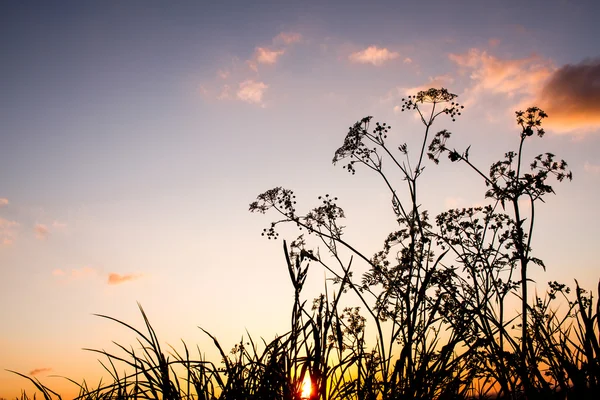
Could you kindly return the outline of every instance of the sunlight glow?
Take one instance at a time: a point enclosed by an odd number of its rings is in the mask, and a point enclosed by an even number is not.
[[[305,376],[302,384],[301,399],[308,399],[311,397],[312,389],[312,383],[309,374],[306,374]]]

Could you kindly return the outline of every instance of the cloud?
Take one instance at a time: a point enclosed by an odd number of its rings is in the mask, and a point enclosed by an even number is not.
[[[587,60],[577,64],[568,64],[556,70],[549,78],[535,96],[534,104],[543,109],[548,115],[548,127],[560,133],[576,130],[585,131],[600,130],[600,58],[592,60]]]
[[[217,97],[218,100],[227,100],[231,98],[231,89],[230,85],[226,85],[223,85],[219,94]]]
[[[237,98],[245,102],[252,104],[261,104],[263,96],[268,87],[265,83],[259,81],[255,81],[250,79],[242,82],[239,84],[239,88],[237,92]]]
[[[8,199],[6,198],[0,198],[0,208],[8,205],[9,203]]]
[[[273,40],[274,43],[283,43],[287,45],[289,45],[300,42],[302,40],[302,36],[300,33],[292,32],[282,32],[276,36]]]
[[[218,70],[217,72],[217,76],[222,79],[224,80],[228,78],[230,74],[230,72],[226,70]]]
[[[454,83],[454,78],[448,74],[443,75],[439,75],[434,77],[429,77],[427,83],[414,87],[405,89],[400,91],[404,92],[403,95],[412,95],[416,94],[420,91],[427,90],[431,88],[439,88],[443,87],[446,88]]]
[[[34,228],[35,234],[37,239],[42,240],[46,240],[49,235],[49,230],[47,226],[43,224],[36,224]]]
[[[390,51],[386,48],[379,48],[375,46],[370,46],[362,51],[360,51],[350,54],[349,59],[352,62],[356,63],[371,64],[375,66],[380,66],[387,61],[395,59],[401,55],[399,53]]]
[[[61,222],[63,221],[54,220],[52,224],[52,227],[55,229],[61,230],[66,228],[67,227],[67,223]]]
[[[51,371],[53,369],[51,368],[38,368],[29,372],[29,375],[34,376],[42,373]]]
[[[85,267],[71,269],[69,273],[63,269],[58,268],[53,270],[52,273],[53,276],[62,277],[67,277],[73,280],[82,279],[96,274],[96,270],[94,268],[87,266],[83,266]]]
[[[501,42],[501,40],[497,38],[490,38],[488,41],[488,45],[493,48],[493,47],[497,47]]]
[[[76,279],[79,278],[83,278],[91,275],[95,275],[96,273],[95,269],[91,267],[87,266],[77,269],[72,269],[71,272],[71,277]]]
[[[414,95],[421,91],[427,90],[433,87],[438,88],[442,87],[446,88],[454,83],[454,78],[447,74],[433,77],[429,77],[427,83],[417,86],[409,88],[397,87],[388,93],[385,97],[381,99],[381,103],[398,102],[400,98],[410,95]],[[400,105],[396,104],[393,108],[394,113],[399,114],[402,109]],[[417,114],[414,116],[418,118]]]
[[[110,273],[108,277],[108,284],[111,285],[115,285],[139,278],[139,275],[135,275],[131,274],[121,275],[117,273]]]
[[[406,57],[403,61],[403,63],[407,64],[411,64],[413,61],[410,57]]]
[[[541,58],[535,55],[527,58],[502,60],[478,49],[471,49],[463,54],[449,54],[448,58],[461,68],[463,73],[470,71],[469,78],[475,83],[470,91],[472,96],[484,91],[509,95],[524,94],[529,95],[535,92],[551,75],[555,69],[550,61]]]
[[[261,47],[257,47],[255,51],[255,58],[258,63],[265,64],[275,64],[280,56],[284,54],[285,50],[270,50],[266,48]]]
[[[7,220],[1,217],[0,218],[0,245],[9,245],[13,244],[16,237],[16,230],[20,224],[18,222],[14,221]]]
[[[586,161],[584,165],[584,171],[588,173],[595,174],[600,174],[600,165],[591,163]]]
[[[458,197],[446,197],[444,200],[444,205],[446,209],[452,209],[464,206],[465,202],[464,198]]]
[[[557,133],[564,133],[576,131],[580,133],[600,130],[600,58],[586,60],[578,64],[567,64],[557,69],[550,61],[534,55],[526,58],[516,59],[500,59],[478,49],[472,49],[462,54],[449,54],[448,58],[458,66],[463,74],[468,73],[473,85],[465,92],[466,100],[460,102],[466,105],[473,104],[482,93],[503,94],[516,99],[511,108],[522,109],[534,105],[544,110],[550,116],[544,123],[546,128]]]

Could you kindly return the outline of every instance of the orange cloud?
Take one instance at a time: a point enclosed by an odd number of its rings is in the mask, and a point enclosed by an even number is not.
[[[34,228],[35,234],[36,234],[36,238],[40,240],[45,240],[49,235],[49,230],[47,226],[43,224],[36,224]]]
[[[122,275],[115,273],[110,273],[108,279],[108,284],[111,285],[115,285],[139,278],[139,276],[130,274]]]
[[[61,269],[55,269],[52,271],[52,275],[57,276],[64,276],[65,274],[65,272]]]
[[[52,370],[52,368],[38,368],[29,372],[30,375],[33,376],[46,372],[48,372]]]
[[[266,48],[257,47],[255,53],[255,57],[258,62],[262,64],[275,64],[280,56],[284,54],[284,50],[270,50]]]
[[[0,198],[0,207],[3,207],[8,205],[9,203],[8,199],[4,198]]]
[[[545,83],[535,97],[534,104],[546,111],[549,117],[547,127],[561,133],[576,130],[584,132],[595,130],[600,130],[600,59],[588,60],[578,64],[568,64],[555,71]]]
[[[287,45],[290,45],[301,41],[303,36],[299,33],[293,32],[282,32],[276,36],[273,40],[274,43],[279,43],[281,42]]]
[[[449,59],[455,63],[465,71],[471,70],[470,79],[474,81],[474,86],[471,90],[471,95],[484,91],[506,94],[510,96],[517,94],[533,94],[551,75],[555,69],[550,62],[535,55],[527,58],[503,60],[490,55],[485,51],[471,49],[463,54],[449,54]]]
[[[353,53],[348,57],[351,62],[358,63],[371,64],[375,66],[379,66],[390,60],[397,59],[400,55],[399,53],[390,51],[386,48],[379,48],[375,46],[371,46],[361,51]]]
[[[261,104],[263,96],[268,87],[265,83],[252,80],[247,80],[239,84],[239,89],[237,93],[237,98],[245,102],[253,104]]]
[[[16,230],[19,225],[19,223],[15,221],[11,221],[0,217],[0,244],[5,245],[9,245],[13,244],[16,237]]]

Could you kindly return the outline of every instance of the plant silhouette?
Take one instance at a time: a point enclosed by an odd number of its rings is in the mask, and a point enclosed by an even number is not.
[[[457,399],[498,397],[507,399],[568,398],[596,399],[600,393],[599,301],[576,282],[574,294],[565,284],[551,281],[544,297],[528,295],[528,270],[532,265],[545,268],[544,262],[531,251],[536,206],[554,191],[549,179],[572,180],[567,163],[546,152],[526,164],[522,149],[536,136],[543,137],[542,121],[548,116],[535,106],[516,113],[518,148],[491,165],[487,175],[469,159],[470,146],[461,152],[447,145],[453,134],[447,129],[433,131],[439,120],[456,121],[465,109],[448,90],[434,88],[403,98],[402,111],[416,113],[424,128],[415,150],[398,141],[387,123],[372,123],[372,117],[365,117],[350,127],[341,147],[334,153],[333,161],[353,175],[363,168],[375,174],[389,194],[397,228],[385,237],[382,248],[371,256],[361,251],[360,246],[345,239],[344,212],[337,197],[328,194],[318,197],[318,205],[305,213],[299,213],[294,192],[279,186],[261,193],[250,205],[251,212],[276,214],[276,218],[261,234],[269,239],[278,239],[281,226],[289,223],[302,231],[294,241],[283,241],[284,258],[294,293],[289,332],[270,341],[255,342],[249,334],[227,352],[215,336],[204,330],[222,356],[219,364],[199,357],[193,360],[187,345],[165,352],[141,306],[144,330],[108,316],[99,315],[137,333],[138,348],[116,344],[121,354],[93,349],[107,360],[102,363],[113,381],[91,388],[83,381],[78,399],[302,399],[305,379],[311,379],[310,399]],[[432,218],[420,203],[423,175],[435,171],[443,156],[471,171],[486,184],[485,206],[447,210]],[[313,268],[325,269],[333,282],[311,302],[304,298],[305,280]],[[46,400],[61,397],[37,379],[19,374],[32,382]],[[520,301],[520,312],[513,314],[505,307],[510,298]],[[120,374],[120,365],[129,371]]]

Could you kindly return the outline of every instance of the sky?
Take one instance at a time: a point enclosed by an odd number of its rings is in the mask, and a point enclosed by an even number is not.
[[[532,271],[539,293],[550,279],[596,288],[600,267],[595,251],[600,239],[597,199],[600,195],[600,29],[597,20],[600,6],[594,1],[545,0],[541,1],[375,1],[371,2],[203,1],[114,1],[0,1],[0,351],[0,398],[13,398],[33,386],[5,369],[15,370],[38,379],[70,399],[77,389],[60,376],[95,384],[103,373],[97,355],[82,348],[117,350],[111,341],[133,345],[135,338],[124,328],[92,314],[105,314],[142,328],[143,324],[136,301],[142,305],[161,339],[177,348],[181,338],[217,361],[217,353],[198,325],[215,335],[229,349],[247,333],[268,340],[287,331],[294,296],[282,252],[282,237],[292,241],[299,232],[284,228],[278,241],[269,241],[259,235],[276,216],[248,213],[248,206],[259,193],[279,185],[296,191],[299,210],[309,210],[325,192],[337,196],[346,213],[347,238],[371,255],[395,226],[389,195],[380,181],[363,169],[353,176],[330,162],[351,124],[369,115],[392,126],[393,139],[415,145],[423,131],[416,117],[401,112],[401,98],[430,87],[446,87],[466,109],[456,122],[441,118],[435,126],[453,131],[452,145],[470,149],[471,159],[484,170],[519,143],[513,112],[535,104],[547,112],[546,135],[527,144],[526,155],[551,152],[568,161],[574,180],[554,185],[557,193],[536,209],[535,254],[546,262],[547,271]],[[485,185],[464,166],[442,161],[439,166],[426,164],[420,199],[433,215],[450,207],[465,207],[484,203]],[[310,269],[307,300],[324,290],[324,271]]]

